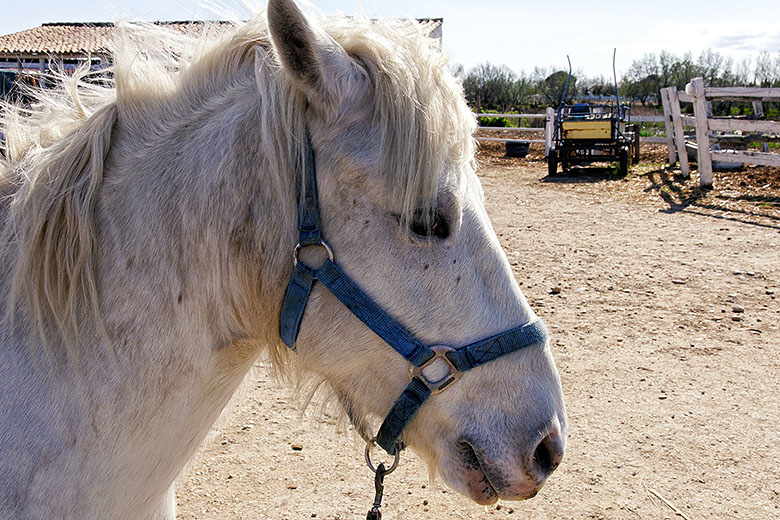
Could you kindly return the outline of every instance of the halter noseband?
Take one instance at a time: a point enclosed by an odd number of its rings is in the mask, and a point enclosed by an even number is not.
[[[294,267],[282,306],[280,318],[280,337],[293,351],[303,315],[314,281],[318,280],[361,321],[413,365],[410,370],[410,383],[395,402],[378,431],[375,442],[391,455],[403,447],[400,437],[405,427],[414,417],[422,404],[432,395],[444,390],[456,381],[462,373],[506,354],[547,341],[548,333],[541,319],[456,349],[445,346],[427,346],[414,337],[407,329],[391,317],[364,292],[334,263],[333,254],[329,246],[323,241],[319,223],[319,209],[313,148],[307,135],[307,169],[304,176],[296,175],[299,241],[293,253]],[[312,269],[297,260],[301,247],[318,246],[326,250],[328,257],[320,267]],[[437,361],[444,362],[449,370],[447,374],[432,381],[425,376],[424,370]],[[305,183],[303,191],[301,182]]]

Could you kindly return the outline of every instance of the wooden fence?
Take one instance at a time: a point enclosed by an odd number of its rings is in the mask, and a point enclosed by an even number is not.
[[[684,176],[689,177],[690,169],[686,147],[685,127],[694,127],[699,176],[701,186],[713,186],[713,160],[734,163],[780,166],[780,154],[769,152],[768,143],[780,141],[780,122],[765,120],[762,102],[771,101],[780,102],[780,88],[718,87],[705,87],[703,78],[695,78],[686,87],[685,92],[679,92],[675,86],[661,89],[670,166],[676,164],[678,159]],[[752,119],[729,117],[712,117],[712,100],[752,102],[754,115]],[[744,149],[751,142],[762,142],[761,151],[750,151],[743,149],[720,149],[722,145],[736,147],[735,143],[742,143]],[[682,115],[680,102],[693,104],[694,117]]]
[[[542,113],[516,114],[475,113],[475,117],[517,119],[519,123],[523,119],[545,119],[546,114]],[[490,129],[497,129],[524,132],[544,132],[546,128],[542,127],[481,127],[479,128]],[[520,139],[519,135],[517,138],[512,138],[508,139],[504,138],[498,138],[478,137],[477,141],[504,141],[516,139]],[[542,143],[546,141],[539,139],[521,139],[534,143]]]
[[[475,117],[503,117],[509,119],[516,119],[519,121],[523,119],[544,119],[544,127],[479,127],[486,129],[497,129],[524,132],[544,132],[544,139],[521,139],[534,143],[545,143],[545,157],[546,157],[552,145],[554,126],[556,111],[552,107],[548,107],[545,113],[523,114],[511,114],[475,113]],[[631,115],[628,123],[638,123],[647,122],[652,123],[665,122],[665,116],[639,116]],[[667,143],[667,136],[654,137],[651,136],[639,138],[642,143]],[[520,139],[519,135],[517,138],[496,138],[478,137],[477,141],[505,141],[509,140]]]

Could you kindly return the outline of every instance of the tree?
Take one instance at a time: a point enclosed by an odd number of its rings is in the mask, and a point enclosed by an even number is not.
[[[658,70],[660,85],[663,88],[668,87],[672,85],[673,67],[675,63],[680,59],[665,50],[660,53],[658,63]]]
[[[633,61],[626,75],[623,79],[625,94],[632,98],[639,99],[644,106],[650,98],[657,98],[660,88],[662,88],[662,79],[659,73],[661,67],[655,55],[651,53],[638,60]]]
[[[576,94],[576,86],[577,78],[572,75],[568,82],[568,89],[567,86],[567,78],[569,78],[568,72],[560,70],[552,73],[537,83],[537,89],[549,106],[557,107],[561,101],[565,90],[567,95],[563,103],[570,103],[574,98]]]
[[[625,94],[632,98],[637,99],[645,106],[649,100],[654,99],[657,104],[658,101],[660,88],[660,77],[656,74],[650,74],[636,81],[627,82],[626,85]]]
[[[496,66],[486,62],[475,67],[469,71],[463,82],[466,98],[472,106],[487,109],[506,111],[514,102],[516,75],[506,65]]]
[[[577,84],[577,89],[579,93],[583,95],[604,96],[614,96],[614,91],[615,87],[612,81],[606,79],[602,76],[593,77],[581,76]]]
[[[701,75],[707,84],[711,86],[718,86],[724,75],[724,65],[726,61],[724,57],[711,49],[708,49],[700,54],[697,65]]]
[[[759,87],[771,87],[780,84],[780,52],[773,57],[769,52],[763,51],[757,56],[754,74],[755,82]]]

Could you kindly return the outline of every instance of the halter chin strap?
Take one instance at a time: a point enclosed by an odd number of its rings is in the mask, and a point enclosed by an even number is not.
[[[409,384],[394,404],[382,424],[376,438],[376,443],[391,454],[402,446],[400,438],[403,431],[429,397],[442,391],[459,379],[461,373],[493,360],[503,355],[534,345],[543,344],[549,335],[541,319],[456,349],[445,346],[428,346],[418,340],[396,320],[391,317],[348,277],[334,262],[331,248],[323,241],[319,223],[319,210],[313,147],[308,143],[306,175],[296,175],[299,241],[294,250],[294,267],[282,306],[280,318],[280,335],[285,344],[293,350],[307,302],[315,280],[319,280],[332,294],[369,328],[412,364]],[[298,254],[301,248],[311,246],[324,247],[329,257],[319,268],[311,268],[298,261]],[[438,369],[435,380],[429,380],[424,371],[435,364],[448,369],[444,377]]]

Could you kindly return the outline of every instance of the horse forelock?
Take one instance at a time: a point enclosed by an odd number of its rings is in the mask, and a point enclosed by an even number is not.
[[[382,21],[350,18],[335,20],[329,32],[368,72],[374,92],[373,120],[379,124],[380,169],[386,177],[396,204],[400,207],[402,223],[406,225],[421,211],[426,214],[436,203],[439,180],[447,165],[473,162],[475,121],[465,102],[460,84],[446,69],[448,58],[438,48],[438,42],[428,36],[433,26],[412,20],[391,19]]]

